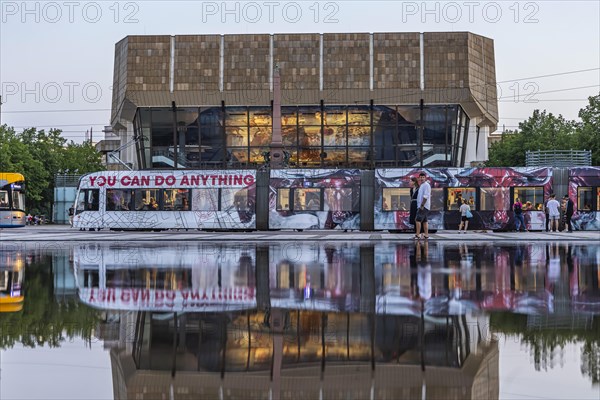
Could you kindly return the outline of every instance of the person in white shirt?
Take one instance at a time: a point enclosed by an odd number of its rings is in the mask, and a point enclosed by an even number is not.
[[[555,199],[555,195],[551,193],[550,198],[547,204],[548,216],[550,220],[550,230],[556,232],[558,231],[558,224],[560,217],[560,203]]]
[[[459,210],[461,214],[461,221],[459,227],[459,234],[464,224],[464,233],[468,232],[467,231],[468,226],[469,222],[469,218],[467,216],[467,211],[470,211],[470,207],[466,199],[465,199],[459,209]]]
[[[415,219],[416,223],[416,232],[415,239],[420,239],[421,225],[423,228],[423,234],[422,238],[427,239],[429,238],[428,233],[428,216],[431,205],[431,187],[427,180],[426,174],[422,172],[419,176],[420,185],[417,200],[417,214]]]

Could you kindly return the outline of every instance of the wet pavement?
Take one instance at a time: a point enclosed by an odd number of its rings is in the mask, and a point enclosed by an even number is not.
[[[331,230],[308,230],[300,232],[290,230],[268,231],[230,232],[198,230],[168,230],[156,232],[152,231],[113,231],[105,229],[98,231],[82,231],[63,225],[45,225],[0,230],[0,244],[13,242],[80,241],[106,241],[117,240],[140,241],[228,241],[237,242],[246,240],[293,241],[311,241],[315,240],[344,241],[413,241],[414,233],[395,233],[387,231],[353,231]],[[441,230],[430,234],[430,240],[447,241],[507,241],[511,242],[520,241],[588,241],[600,243],[600,231],[548,232],[535,231],[524,232],[469,231],[465,234],[454,231]]]
[[[3,230],[0,251],[0,384],[0,399],[239,399],[348,399],[474,399],[489,398],[598,399],[600,395],[600,246],[594,237],[577,234],[554,234],[551,240],[542,240],[539,233],[481,233],[495,239],[474,239],[451,232],[436,233],[433,240],[412,241],[410,236],[385,233],[323,232],[230,233],[182,232],[82,232],[53,227],[29,227],[7,240]],[[34,241],[44,234],[52,240]],[[532,239],[516,241],[515,235]],[[221,240],[208,241],[210,234]],[[346,234],[353,239],[337,239]]]

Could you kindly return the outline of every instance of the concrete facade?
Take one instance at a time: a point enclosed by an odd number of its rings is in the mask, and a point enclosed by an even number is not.
[[[124,137],[131,140],[134,132],[126,127],[134,120],[137,108],[150,107],[170,107],[175,101],[176,107],[269,106],[273,98],[273,68],[280,66],[282,105],[367,105],[371,104],[394,105],[418,105],[422,98],[426,105],[459,104],[471,120],[465,163],[487,158],[487,134],[495,130],[498,118],[494,49],[493,40],[468,32],[441,32],[411,33],[391,32],[385,33],[267,34],[155,36],[129,36],[116,43],[111,124],[116,132],[127,132]],[[470,134],[477,128],[480,138]]]

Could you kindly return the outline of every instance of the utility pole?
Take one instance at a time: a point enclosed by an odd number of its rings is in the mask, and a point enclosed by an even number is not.
[[[273,168],[280,168],[284,166],[284,156],[282,139],[281,128],[281,96],[280,83],[279,66],[275,64],[275,68],[273,82],[273,107],[272,130],[272,138],[270,146],[270,166]]]

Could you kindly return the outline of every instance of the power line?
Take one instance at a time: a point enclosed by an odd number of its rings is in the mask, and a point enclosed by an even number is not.
[[[514,96],[505,96],[507,97],[506,98],[513,97],[532,96],[540,94],[554,93],[559,92],[575,90],[585,89],[589,88],[600,87],[600,85],[591,85],[587,86],[577,87],[561,89],[539,92],[527,93]],[[498,100],[505,98],[503,97],[499,97]]]
[[[600,68],[590,68],[592,69],[587,69],[570,71],[552,74],[543,75],[531,77],[523,78],[508,80],[500,81],[496,82],[497,84],[501,83],[514,82],[522,80],[533,79],[534,79],[557,76],[565,75],[578,73],[587,72],[600,70]]]

